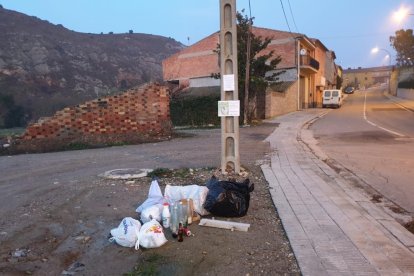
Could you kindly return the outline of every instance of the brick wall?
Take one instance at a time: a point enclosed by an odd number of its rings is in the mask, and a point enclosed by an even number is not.
[[[93,145],[148,142],[166,139],[170,138],[172,126],[170,116],[168,88],[157,84],[149,84],[129,90],[121,94],[95,100],[73,107],[63,109],[51,117],[44,118],[29,126],[26,131],[16,144],[22,151],[24,147],[29,151],[44,151],[62,148],[69,143],[82,143]]]
[[[213,51],[217,49],[217,45],[219,42],[219,33],[216,32],[198,42],[168,58],[163,61],[163,77],[165,81],[179,81],[181,86],[184,86],[182,81],[194,78],[207,77],[214,73],[220,72],[218,58],[218,54]],[[265,50],[264,50],[258,55],[267,54],[271,51],[274,51],[274,56],[281,56],[282,60],[278,66],[278,68],[288,68],[295,67],[296,50],[295,39],[293,38],[291,33],[263,28],[253,27],[253,32],[256,36],[260,36],[263,38],[270,38],[272,41]]]

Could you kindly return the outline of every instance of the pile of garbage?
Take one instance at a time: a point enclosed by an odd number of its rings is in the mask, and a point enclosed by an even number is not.
[[[179,186],[166,185],[165,190],[163,195],[157,179],[152,179],[147,199],[135,210],[139,213],[140,221],[130,217],[124,218],[118,226],[110,231],[110,241],[125,247],[146,248],[156,248],[162,246],[168,241],[165,236],[164,230],[171,231],[172,237],[182,242],[184,236],[193,236],[188,226],[195,222],[200,221],[200,225],[232,229],[242,229],[247,232],[248,226],[237,223],[230,224],[216,223],[212,223],[200,218],[209,214],[224,217],[241,217],[247,214],[250,200],[250,194],[254,189],[254,184],[250,183],[249,178],[242,182],[230,181],[221,181],[214,176],[203,186],[195,185]]]

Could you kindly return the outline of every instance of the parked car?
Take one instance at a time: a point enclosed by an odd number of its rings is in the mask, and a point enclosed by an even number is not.
[[[349,86],[345,88],[344,93],[349,94],[353,94],[355,90],[355,88],[351,86]]]
[[[342,105],[342,95],[341,90],[333,89],[331,90],[324,90],[323,93],[323,98],[322,105],[324,108],[330,106],[338,108]]]

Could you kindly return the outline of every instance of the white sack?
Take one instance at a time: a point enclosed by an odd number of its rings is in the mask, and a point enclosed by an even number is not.
[[[195,185],[181,186],[176,186],[166,185],[165,191],[164,195],[166,200],[168,201],[170,205],[175,202],[182,199],[192,199],[194,204],[194,210],[199,214],[203,216],[210,214],[203,207],[208,192],[208,188],[204,186]]]
[[[164,206],[160,204],[156,204],[156,205],[151,206],[144,209],[141,213],[141,221],[144,223],[151,221],[153,219],[158,220],[156,221],[161,222],[162,218],[161,215],[163,207]]]
[[[145,209],[152,206],[157,204],[161,204],[161,206],[164,202],[164,199],[160,188],[157,180],[152,180],[151,185],[149,190],[148,197],[135,211],[140,213]]]
[[[168,241],[165,237],[162,226],[154,219],[142,225],[138,235],[138,239],[135,245],[135,249],[138,249],[140,245],[141,246],[145,248],[155,248],[159,247],[163,245]]]
[[[125,247],[134,247],[137,241],[139,232],[141,227],[141,223],[137,220],[134,219],[130,217],[125,217],[121,222],[118,227],[111,230],[110,232],[112,236],[110,239],[111,242],[114,241],[118,244]]]

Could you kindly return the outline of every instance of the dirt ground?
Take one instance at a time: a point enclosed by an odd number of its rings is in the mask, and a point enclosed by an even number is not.
[[[262,154],[257,150],[260,146],[251,142],[262,140],[273,130],[274,125],[260,129],[241,130],[245,138],[244,143],[252,148],[252,160],[242,165],[248,170],[250,180],[256,185],[252,194],[248,213],[245,217],[228,220],[252,224],[248,232],[233,231],[199,226],[195,222],[189,227],[195,237],[186,237],[182,243],[177,242],[168,230],[164,231],[168,240],[164,246],[154,249],[139,249],[125,248],[108,242],[109,231],[117,226],[123,218],[129,216],[137,218],[136,207],[146,199],[151,180],[147,177],[134,180],[109,180],[97,176],[86,182],[73,180],[66,184],[58,181],[53,182],[54,187],[45,191],[39,190],[37,194],[10,212],[3,213],[0,222],[0,275],[7,275],[244,275],[300,275],[296,261],[270,196],[268,184],[261,172],[259,165],[255,160]],[[197,184],[203,186],[213,173],[214,168],[193,168],[193,170],[183,169],[174,170],[175,174],[160,178],[159,183],[163,191],[166,184],[177,185]],[[18,201],[26,195],[22,193],[10,199],[10,202]],[[12,189],[11,185],[1,185],[2,190]]]

